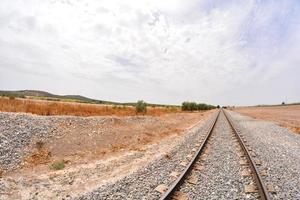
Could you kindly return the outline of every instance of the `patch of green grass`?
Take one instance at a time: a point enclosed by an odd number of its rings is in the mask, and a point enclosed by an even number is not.
[[[58,162],[54,162],[50,167],[51,169],[56,170],[61,170],[65,168],[65,162],[63,161],[56,161]]]

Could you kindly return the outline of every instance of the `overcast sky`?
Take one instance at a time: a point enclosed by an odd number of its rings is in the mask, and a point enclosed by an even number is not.
[[[38,89],[58,94],[79,94],[98,99],[126,102],[142,99],[148,102],[178,104],[186,100],[225,105],[250,105],[266,103],[300,102],[300,1],[275,1],[187,0],[139,0],[133,1],[93,0],[0,0],[0,90]]]

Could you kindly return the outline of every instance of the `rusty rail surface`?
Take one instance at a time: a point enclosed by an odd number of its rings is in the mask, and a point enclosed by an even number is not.
[[[184,181],[186,177],[192,169],[193,166],[198,159],[198,158],[201,154],[208,140],[212,133],[216,123],[221,111],[219,110],[217,115],[210,128],[200,146],[196,153],[192,159],[184,170],[181,174],[169,188],[162,196],[159,200],[163,200],[172,199],[172,197],[174,193],[183,182]]]

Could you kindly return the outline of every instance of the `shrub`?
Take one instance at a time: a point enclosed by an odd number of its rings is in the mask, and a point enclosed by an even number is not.
[[[40,150],[44,147],[44,142],[40,141],[36,142],[36,147],[39,151]]]
[[[60,170],[65,168],[65,162],[63,161],[56,161],[58,162],[54,162],[50,167],[51,169],[56,170]]]
[[[139,100],[136,104],[135,109],[136,107],[136,113],[141,113],[145,114],[147,111],[147,106],[146,102],[142,101],[144,100]]]
[[[215,106],[204,104],[203,103],[199,104],[198,104],[194,102],[183,102],[182,105],[182,110],[185,111],[190,111],[203,110],[207,110],[214,109],[215,107]]]
[[[16,98],[13,96],[9,96],[10,101],[11,100],[14,100]]]

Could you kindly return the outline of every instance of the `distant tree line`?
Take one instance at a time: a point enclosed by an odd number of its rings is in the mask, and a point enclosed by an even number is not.
[[[216,106],[211,105],[202,103],[190,102],[183,102],[182,105],[182,107],[181,107],[183,111],[191,111],[204,110],[208,110],[216,108]]]

